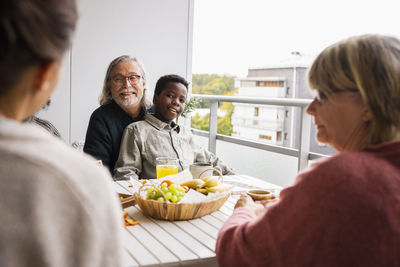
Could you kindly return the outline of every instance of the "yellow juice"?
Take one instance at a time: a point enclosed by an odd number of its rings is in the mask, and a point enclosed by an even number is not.
[[[157,179],[159,179],[169,175],[177,174],[178,172],[178,167],[173,165],[158,165],[160,166],[156,166],[156,171]]]

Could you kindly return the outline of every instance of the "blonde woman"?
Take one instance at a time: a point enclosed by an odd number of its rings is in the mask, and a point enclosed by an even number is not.
[[[235,207],[234,213],[225,223],[219,234],[216,247],[217,256],[220,266],[400,266],[400,143],[400,41],[394,37],[375,35],[365,35],[347,39],[325,49],[317,58],[309,71],[309,85],[317,95],[308,108],[308,113],[314,117],[318,140],[335,148],[339,153],[331,158],[318,162],[305,171],[299,174],[293,186],[283,189],[278,202],[264,206],[259,203],[255,203],[248,197],[242,195]]]

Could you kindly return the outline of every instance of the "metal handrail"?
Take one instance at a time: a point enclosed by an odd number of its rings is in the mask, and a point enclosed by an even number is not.
[[[212,95],[207,95],[193,94],[192,97],[196,97],[202,100],[212,102],[222,102],[243,103],[254,104],[273,105],[286,106],[303,107],[307,107],[311,103],[312,99],[302,99],[280,98],[276,98],[254,97],[244,97],[234,96]]]
[[[256,148],[264,150],[297,157],[298,159],[298,170],[302,170],[308,166],[308,160],[315,159],[325,156],[320,154],[310,152],[311,117],[306,113],[306,109],[312,100],[308,99],[275,98],[253,97],[226,96],[218,95],[201,95],[195,94],[191,97],[196,97],[204,101],[210,102],[210,113],[209,132],[201,131],[196,129],[192,129],[192,132],[197,135],[209,137],[209,150],[214,153],[216,152],[216,140],[222,140],[228,142]],[[299,107],[301,112],[300,121],[300,128],[299,149],[290,148],[279,146],[265,144],[249,140],[217,134],[217,117],[218,103],[220,102],[243,103],[253,104],[270,105],[282,106]]]

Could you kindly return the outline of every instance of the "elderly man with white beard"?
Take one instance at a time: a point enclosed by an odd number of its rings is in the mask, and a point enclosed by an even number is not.
[[[136,58],[124,55],[115,59],[109,64],[104,81],[102,92],[99,98],[99,102],[101,106],[94,111],[91,116],[88,127],[83,151],[91,155],[102,162],[112,173],[119,154],[121,140],[125,127],[130,124],[137,121],[144,120],[149,106],[149,102],[146,98],[146,76],[144,68],[140,61]]]

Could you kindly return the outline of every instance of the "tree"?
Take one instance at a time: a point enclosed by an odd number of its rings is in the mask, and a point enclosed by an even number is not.
[[[197,129],[205,131],[209,131],[209,114],[205,115],[204,118],[201,118],[199,114],[197,114],[191,117],[191,127]]]
[[[210,95],[223,95],[227,90],[228,92],[228,85],[221,79],[220,78],[216,78],[205,85],[202,90],[203,94]]]
[[[214,74],[192,74],[192,91],[194,94],[217,95],[225,95],[229,92],[233,92],[235,90],[234,86],[234,82],[235,76],[222,75]],[[203,102],[200,104],[200,108],[209,108],[210,104],[207,102]]]
[[[232,112],[231,114],[227,114],[226,116],[218,118],[217,125],[217,132],[224,135],[231,136],[232,135],[233,127],[231,121]]]
[[[231,96],[238,92],[234,87],[234,81],[235,77],[233,76],[213,74],[193,74],[192,79],[193,84],[192,89],[193,93],[197,94],[216,95],[226,95]],[[217,122],[217,133],[231,136],[233,129],[231,118],[233,113],[234,107],[231,102],[223,102],[219,109],[226,111],[226,115],[222,117],[218,117]],[[191,118],[191,123],[192,127],[200,130],[209,131],[209,114],[208,114],[202,118],[197,114]],[[209,103],[201,103],[201,108],[209,108]]]
[[[219,94],[224,95],[227,91],[231,91],[235,90],[234,85],[234,80],[237,76],[233,76],[223,75],[223,76],[216,74],[192,74],[192,92],[195,94]],[[211,85],[214,83],[218,84],[220,85]]]

